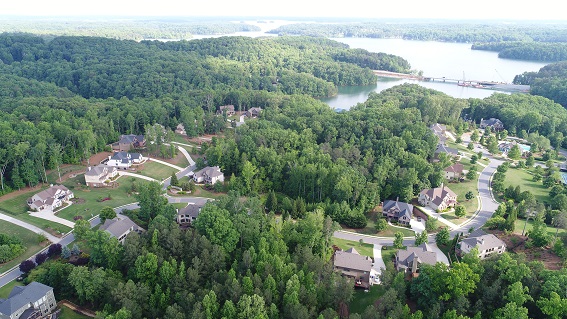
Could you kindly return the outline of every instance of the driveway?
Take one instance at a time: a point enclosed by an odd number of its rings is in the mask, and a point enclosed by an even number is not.
[[[428,207],[424,207],[420,206],[419,209],[426,214],[431,217],[436,219],[440,222],[450,227],[451,230],[458,228],[459,227],[455,224],[442,217],[442,215],[436,212],[432,209]]]
[[[374,261],[373,266],[372,268],[379,274],[381,274],[382,269],[386,270],[386,267],[382,257],[382,252],[381,254],[382,249],[382,245],[378,244],[374,244],[373,249],[373,253]]]
[[[436,252],[437,256],[437,262],[441,262],[447,265],[449,265],[449,261],[447,256],[441,251],[435,242],[427,244]]]
[[[186,158],[191,166],[195,165],[195,163],[186,149],[178,145],[177,147]]]
[[[417,233],[420,233],[424,231],[425,229],[425,225],[423,219],[422,221],[418,221],[413,219],[410,220],[410,225],[412,230]]]
[[[173,168],[179,171],[179,170],[183,170],[183,168],[173,164],[167,162],[152,158],[148,158],[148,160],[162,164]]]
[[[161,182],[153,178],[139,174],[137,174],[125,171],[119,171],[119,175],[122,176],[130,176],[146,180],[151,181],[155,181],[159,183],[161,183]]]
[[[62,224],[71,228],[74,228],[75,224],[75,223],[65,219],[56,216],[54,212],[48,209],[37,212],[31,212],[30,215],[39,218]]]
[[[0,213],[0,219],[4,220],[11,223],[27,229],[35,233],[43,235],[50,241],[53,243],[59,242],[60,238],[54,236],[35,226],[7,215]]]

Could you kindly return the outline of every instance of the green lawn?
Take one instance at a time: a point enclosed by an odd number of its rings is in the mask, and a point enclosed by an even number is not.
[[[478,183],[476,179],[472,181],[466,180],[465,182],[457,183],[450,183],[446,185],[457,195],[457,200],[459,204],[465,207],[466,217],[462,218],[463,221],[471,217],[478,208],[478,201],[476,197],[470,200],[466,200],[465,196],[468,191],[472,191],[475,195],[478,195]],[[445,218],[445,215],[454,215],[454,213],[448,213],[443,215]]]
[[[368,306],[372,305],[386,292],[386,287],[379,285],[372,285],[367,293],[360,289],[354,290],[353,298],[349,305],[349,313],[355,313],[362,314]]]
[[[62,176],[70,172],[79,171],[83,170],[82,171],[86,170],[86,167],[81,165],[65,165],[60,168],[60,175]],[[53,169],[48,175],[47,173],[47,179],[49,183],[53,183],[53,184],[57,183],[57,181],[59,177],[59,173],[57,169]]]
[[[0,274],[19,264],[33,255],[43,248],[43,247],[39,245],[39,235],[22,227],[13,224],[3,220],[0,220],[0,233],[12,235],[20,239],[26,248],[26,250],[23,254],[8,262],[0,265]]]
[[[362,255],[367,256],[373,258],[373,244],[363,243],[361,246],[359,242],[358,242],[341,239],[333,237],[332,236],[331,243],[332,245],[336,245],[337,246],[343,250],[347,250],[352,247]]]
[[[123,176],[117,179],[118,187],[114,188],[89,188],[84,185],[84,176],[80,175],[63,183],[74,192],[74,197],[78,200],[72,205],[56,214],[57,216],[72,221],[74,216],[79,215],[86,219],[88,219],[98,214],[102,208],[108,206],[112,208],[131,203],[138,201],[134,196],[129,194],[132,188],[132,183],[140,183],[147,182],[136,178],[128,176]],[[101,198],[110,197],[112,199],[101,202],[97,201]],[[81,186],[74,187],[79,183]]]
[[[521,235],[525,225],[525,229],[527,233],[528,232],[533,229],[533,221],[531,218],[528,222],[526,226],[525,224],[525,220],[523,219],[519,219],[515,221],[515,226],[514,233],[517,234]],[[551,236],[555,236],[557,229],[553,227],[549,226],[547,226],[547,231]],[[567,232],[565,229],[560,229],[559,232],[560,234],[563,233]]]
[[[17,286],[21,286],[24,284],[21,282],[19,282],[15,280],[12,281],[2,287],[0,287],[0,298],[4,298],[4,299],[8,298],[9,295],[13,288],[13,287]]]
[[[86,316],[76,312],[69,308],[65,306],[61,306],[61,311],[59,319],[90,319],[90,317]]]
[[[355,229],[344,227],[344,231],[345,230],[362,234],[377,236],[382,237],[394,237],[395,232],[401,231],[404,235],[404,237],[413,237],[415,234],[411,229],[399,228],[388,225],[385,231],[377,232],[375,228],[375,224],[377,216],[381,214],[381,210],[379,208],[378,211],[374,211],[367,214],[367,227],[360,229]]]
[[[153,178],[159,181],[161,181],[171,176],[173,172],[177,172],[177,170],[172,167],[159,163],[152,161],[148,161],[143,164],[143,170],[136,171],[136,173]]]
[[[504,184],[505,188],[511,185],[515,187],[520,184],[521,191],[530,191],[535,197],[539,202],[548,203],[550,202],[549,189],[545,188],[542,182],[535,182],[532,180],[533,176],[529,172],[528,170],[522,169],[510,168],[506,173]]]
[[[399,249],[397,249],[392,246],[383,246],[383,248],[385,247],[388,249],[382,249],[381,254],[382,254],[382,258],[385,264],[392,262],[396,254]]]

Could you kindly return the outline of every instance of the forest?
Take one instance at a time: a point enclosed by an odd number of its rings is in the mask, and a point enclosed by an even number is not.
[[[537,72],[524,72],[523,74],[517,75],[514,79],[514,83],[519,84],[526,84],[531,86],[530,91],[531,94],[542,96],[552,100],[567,108],[567,97],[565,93],[567,89],[567,62],[563,61],[546,65]]]
[[[83,36],[102,37],[126,40],[165,39],[175,40],[184,39],[190,39],[195,35],[209,35],[228,34],[236,32],[261,31],[259,27],[244,23],[235,23],[228,21],[222,21],[199,19],[192,18],[190,22],[182,19],[154,19],[150,18],[140,19],[130,17],[121,19],[103,18],[95,18],[86,20],[72,19],[67,18],[63,21],[39,18],[31,19],[5,18],[0,26],[0,33],[5,32],[9,33],[18,32],[34,34],[49,38],[60,36]]]
[[[410,40],[474,43],[483,42],[533,41],[538,42],[567,42],[567,24],[527,24],[475,23],[440,23],[436,22],[410,23],[397,22],[393,23],[376,22],[322,23],[296,23],[282,26],[268,32],[280,35],[302,35],[320,37],[355,37],[378,38],[400,38]]]
[[[498,56],[501,58],[549,62],[553,62],[567,60],[567,44],[563,43],[526,42],[494,42],[492,43],[483,43],[475,44],[470,48],[473,50],[478,50],[495,51],[499,53]]]

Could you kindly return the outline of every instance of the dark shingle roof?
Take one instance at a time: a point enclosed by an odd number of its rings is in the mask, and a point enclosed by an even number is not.
[[[188,204],[187,206],[178,210],[178,215],[185,215],[193,218],[197,218],[202,207],[202,206],[195,204]]]
[[[360,255],[354,251],[350,253],[346,251],[336,251],[334,258],[334,266],[338,267],[351,269],[370,272],[372,265],[372,259],[369,257]]]
[[[113,236],[117,238],[124,234],[127,230],[133,227],[134,230],[139,229],[139,227],[133,221],[126,217],[119,219],[118,218],[112,219],[107,219],[103,225],[98,229],[106,231]]]
[[[388,212],[393,209],[397,212],[393,215],[398,218],[402,218],[400,217],[406,216],[410,219],[411,219],[411,215],[413,211],[413,205],[403,202],[396,201],[390,200],[386,200],[383,205],[383,210],[384,212]]]
[[[24,287],[14,287],[9,296],[9,298],[1,302],[0,303],[0,313],[4,314],[8,316],[12,315],[15,311],[19,310],[27,304],[33,303],[44,297],[47,293],[53,289],[53,288],[38,282],[33,282]]]

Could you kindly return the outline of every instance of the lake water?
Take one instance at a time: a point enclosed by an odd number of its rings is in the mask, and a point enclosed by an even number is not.
[[[411,64],[412,69],[423,71],[424,76],[502,82],[512,82],[515,75],[528,71],[537,71],[547,63],[512,60],[498,58],[498,54],[494,52],[471,50],[471,44],[427,41],[415,41],[396,39],[343,38],[333,39],[347,44],[352,48],[361,48],[373,52],[382,52],[401,56]],[[334,108],[348,109],[352,106],[365,101],[370,92],[379,92],[385,89],[404,83],[414,83],[443,92],[457,98],[482,98],[487,97],[494,93],[494,90],[472,88],[459,86],[454,83],[428,82],[402,79],[380,78],[375,86],[341,87],[337,96],[320,99]]]

